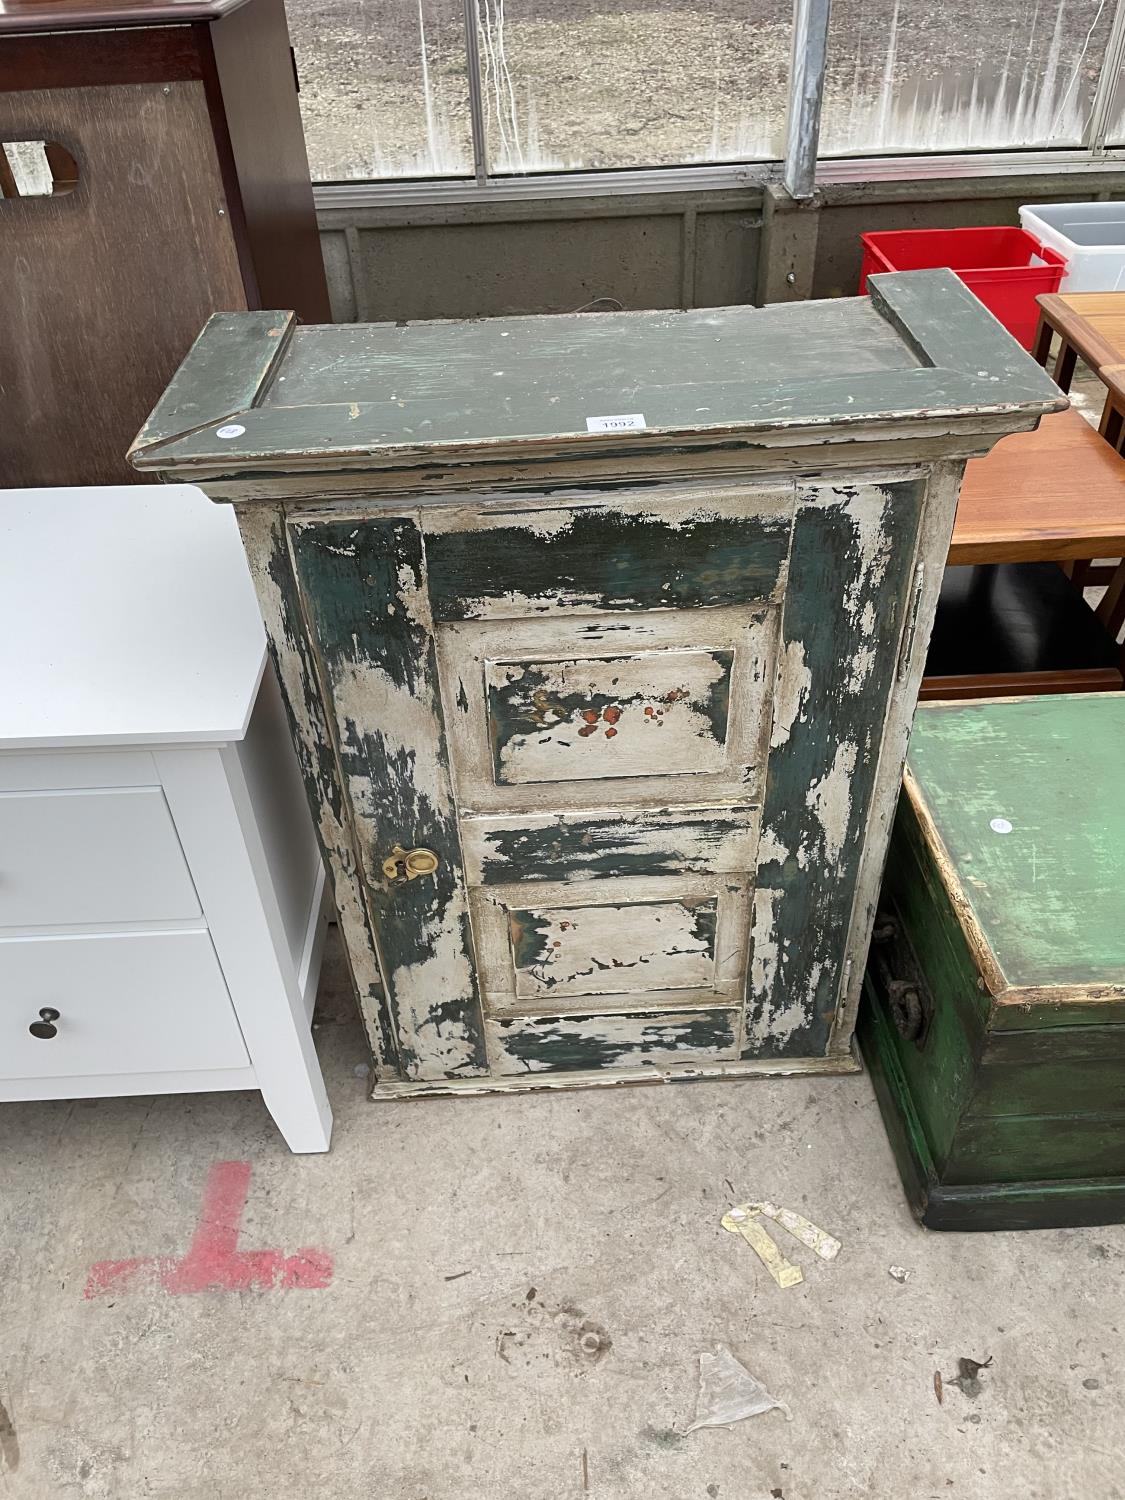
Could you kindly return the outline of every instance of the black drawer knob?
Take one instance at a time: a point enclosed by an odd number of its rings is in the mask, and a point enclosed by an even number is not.
[[[29,1027],[30,1034],[38,1039],[48,1040],[54,1038],[58,1032],[58,1028],[54,1023],[60,1019],[60,1013],[55,1009],[47,1007],[39,1010],[39,1020],[32,1023]]]

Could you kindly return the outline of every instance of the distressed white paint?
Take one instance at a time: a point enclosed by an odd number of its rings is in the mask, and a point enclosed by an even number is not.
[[[672,649],[606,657],[582,657],[567,661],[485,662],[486,688],[503,703],[504,723],[490,717],[490,738],[495,748],[498,781],[514,784],[611,777],[716,773],[726,765],[726,721],[715,724],[706,711],[711,693],[730,679],[732,653]],[[508,722],[514,713],[541,726],[527,734],[513,733]],[[565,700],[580,697],[588,712],[600,715],[594,722],[585,721],[582,708],[569,707]]]
[[[470,886],[484,883],[487,865],[497,863],[504,836],[556,831],[569,845],[576,830],[587,830],[574,853],[567,853],[567,875],[572,881],[604,878],[604,865],[617,858],[628,869],[634,861],[659,860],[669,873],[745,873],[755,869],[758,837],[759,808],[754,804],[697,804],[652,810],[594,809],[580,813],[565,812],[515,815],[464,815],[460,821],[465,877]],[[523,879],[538,879],[525,866],[518,872]]]
[[[814,781],[806,794],[806,804],[812,811],[820,824],[824,838],[825,856],[830,865],[838,860],[846,838],[851,812],[851,794],[852,776],[856,768],[858,750],[853,741],[843,741],[836,746],[832,765],[825,776]]]
[[[468,912],[464,894],[459,888],[445,908],[444,919],[439,919],[436,909],[423,925],[423,938],[429,949],[426,959],[411,965],[399,965],[392,970],[389,983],[395,999],[400,1029],[409,1036],[419,1063],[410,1070],[410,1077],[421,1078],[473,1068],[476,1050],[464,1027],[456,1022],[435,1023],[430,1016],[445,996],[461,996],[471,991],[474,977],[470,958],[462,942],[462,917]]]
[[[456,793],[462,813],[542,813],[600,807],[634,810],[709,800],[758,800],[762,783],[779,623],[777,609],[739,606],[699,610],[659,611],[563,621],[557,617],[456,623],[437,627],[438,663]],[[664,694],[683,685],[682,669],[687,653],[733,651],[727,736],[722,746],[710,740],[711,763],[687,772],[708,744],[693,731],[700,727],[698,715],[684,719],[688,731],[665,762],[663,742],[676,743],[678,730],[645,725],[643,703],[623,733],[624,719],[583,740],[576,721],[561,776],[554,771],[555,731],[545,727],[550,743],[532,747],[548,780],[497,783],[486,693],[486,674],[523,662],[586,657],[603,639],[612,645],[615,659],[634,657],[629,673],[670,670],[650,684]],[[611,773],[574,775],[581,755],[594,767],[597,756],[605,756]],[[671,706],[653,696],[667,723]],[[603,731],[611,726],[620,732],[608,742]],[[707,655],[689,657],[707,668]],[[607,760],[625,747],[621,762]],[[624,677],[624,668],[607,673]]]
[[[884,528],[886,509],[886,486],[881,484],[864,486],[855,497],[849,498],[846,510],[855,532],[859,554],[859,568],[844,597],[843,606],[854,633],[854,642],[843,677],[843,687],[852,694],[861,692],[877,658],[876,626],[877,616],[869,591],[881,587],[890,559],[891,544]]]
[[[549,909],[536,906],[508,913],[517,1000],[544,1000],[549,1007],[557,997],[646,992],[651,989],[712,989],[716,962],[712,935],[696,930],[699,915],[715,915],[715,901],[689,904],[673,901],[596,906],[565,906]]]
[[[746,1079],[768,1077],[836,1076],[860,1072],[860,1065],[848,1051],[823,1057],[749,1059],[726,1062],[689,1060],[678,1054],[678,1061],[665,1065],[604,1067],[546,1074],[525,1074],[435,1083],[388,1082],[374,1085],[369,1096],[375,1102],[399,1101],[412,1098],[546,1092],[612,1088],[693,1080]]]
[[[652,492],[615,491],[611,502],[615,514],[654,524],[672,532],[711,519],[761,520],[766,525],[792,521],[796,492],[791,480],[758,485],[735,481],[728,487],[710,484],[681,488],[672,484],[662,490],[660,506],[654,506]],[[518,505],[510,497],[499,497],[493,506],[482,506],[476,496],[466,497],[463,504],[450,504],[447,496],[424,516],[426,533],[486,530],[501,527],[523,530],[531,537],[562,540],[585,513],[606,508],[606,494],[571,492],[520,497]],[[601,593],[561,583],[549,598],[514,591],[503,597],[469,595],[462,603],[468,618],[532,620],[546,613],[572,615],[604,612],[605,601]],[[773,603],[784,593],[785,566],[762,599]],[[614,603],[628,604],[632,596],[626,593]]]
[[[911,653],[896,675],[883,728],[876,779],[865,829],[846,949],[845,976],[838,999],[838,1009],[829,1043],[829,1056],[848,1057],[862,990],[866,957],[891,827],[898,800],[912,721],[953,527],[964,468],[963,458],[935,466],[927,481],[926,498],[915,554],[915,564],[924,563],[915,626],[911,626],[911,609],[904,609],[903,632],[913,629]],[[918,578],[917,565],[911,575]]]
[[[770,748],[778,748],[787,743],[795,723],[803,717],[803,710],[812,686],[811,672],[806,663],[804,645],[798,639],[787,643],[780,654],[774,703]]]
[[[585,1017],[556,1016],[550,1023],[550,1033],[560,1038],[603,1042],[623,1053],[622,1066],[629,1066],[636,1072],[646,1068],[690,1064],[693,1059],[735,1060],[734,1044],[726,1048],[687,1044],[677,1028],[677,1023],[690,1023],[700,1017],[698,1011],[653,1016],[607,1014]],[[487,1019],[485,1023],[494,1073],[499,1077],[548,1071],[550,1064],[535,1058],[526,1059],[513,1056],[504,1044],[514,1029],[534,1028],[534,1021]],[[569,1072],[558,1076],[570,1078]]]
[[[363,874],[370,885],[388,885],[382,862],[395,845],[411,839],[411,830],[388,826],[381,799],[385,790],[370,776],[360,747],[365,734],[378,735],[388,759],[410,765],[412,796],[428,803],[433,817],[453,825],[456,817],[448,772],[441,755],[442,729],[437,707],[437,684],[430,679],[423,652],[419,675],[413,685],[399,685],[379,661],[370,658],[354,635],[352,659],[335,658],[325,684],[335,717],[340,769],[352,814]],[[475,1009],[474,968],[463,938],[468,929],[468,906],[464,883],[456,877],[449,899],[440,903],[435,893],[429,913],[421,918],[418,944],[427,956],[413,963],[396,965],[387,976],[404,1053],[413,1055],[408,1070],[411,1078],[422,1079],[478,1067],[472,1024],[449,1018],[437,1023],[432,1015],[446,1001],[463,1000],[471,1017]],[[409,567],[400,566],[397,577],[400,594],[398,607],[425,630],[430,628],[428,598]]]
[[[751,941],[751,986],[755,994],[769,994],[773,988],[779,961],[779,947],[776,935],[776,912],[782,896],[781,889],[770,886],[758,886],[753,893],[753,921]]]
[[[517,883],[474,888],[470,896],[481,988],[486,1011],[495,1014],[590,1009],[590,994],[599,994],[598,1010],[611,1009],[613,996],[626,996],[636,1009],[642,992],[644,1010],[683,1006],[685,980],[697,991],[700,1003],[741,1000],[745,990],[751,890],[749,876],[611,876],[594,881]],[[572,973],[557,986],[544,983],[545,974],[515,973],[511,912],[529,910],[547,914],[560,930],[549,940],[574,941],[574,946],[561,953],[560,964],[572,964]],[[690,908],[706,902],[716,906],[714,948],[705,966],[689,955],[667,953],[670,947],[685,948]],[[589,978],[594,988],[582,989],[576,970],[589,966],[592,956],[611,963],[614,951],[634,962],[645,949],[647,988],[634,987],[636,975],[611,968]],[[691,953],[701,955],[698,942],[691,942]]]
[[[291,632],[283,597],[272,573],[276,548],[284,545],[284,521],[280,507],[257,506],[238,510],[237,517],[266,632],[274,648],[280,685],[303,768],[316,767],[319,747],[333,742],[320,702],[310,701],[315,685],[304,683],[298,644]],[[378,1072],[385,1062],[377,1009],[383,989],[376,957],[376,939],[369,923],[360,875],[349,832],[334,813],[325,787],[317,795],[317,832],[331,879],[338,923],[344,942],[369,1045]]]
[[[448,778],[436,752],[440,733],[433,713],[433,685],[423,678],[412,693],[399,686],[380,664],[362,655],[357,646],[354,660],[337,662],[331,681],[332,699],[345,741],[349,730],[355,734],[357,744],[364,732],[380,737],[389,756],[413,755],[411,779],[418,796],[427,798],[440,813],[452,810]],[[356,816],[367,825],[360,845],[369,854],[369,879],[382,880],[382,859],[402,836],[402,830],[383,827],[377,811],[381,788],[364,775],[349,777],[349,790]]]

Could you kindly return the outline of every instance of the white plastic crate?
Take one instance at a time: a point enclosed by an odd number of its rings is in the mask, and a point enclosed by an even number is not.
[[[1060,289],[1063,293],[1072,292],[1125,290],[1125,202],[1087,202],[1022,206],[1020,210],[1021,226],[1041,242],[1066,256],[1068,264]]]

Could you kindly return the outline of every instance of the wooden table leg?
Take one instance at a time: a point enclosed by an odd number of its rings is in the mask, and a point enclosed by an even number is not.
[[[1060,349],[1056,361],[1053,376],[1055,382],[1063,392],[1069,392],[1077,362],[1077,351],[1066,339],[1064,335],[1060,335],[1061,341]]]
[[[1054,328],[1046,319],[1042,310],[1040,310],[1038,326],[1032,350],[1033,358],[1046,369],[1051,344],[1054,333]]]

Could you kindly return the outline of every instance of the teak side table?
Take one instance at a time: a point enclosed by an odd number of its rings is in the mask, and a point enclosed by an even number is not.
[[[132,450],[139,468],[193,481],[237,509],[321,834],[377,1070],[376,1097],[852,1069],[851,1034],[886,841],[965,459],[1066,404],[1047,377],[947,270],[872,278],[870,298],[752,308],[304,328],[283,313],[217,317],[206,328]]]

